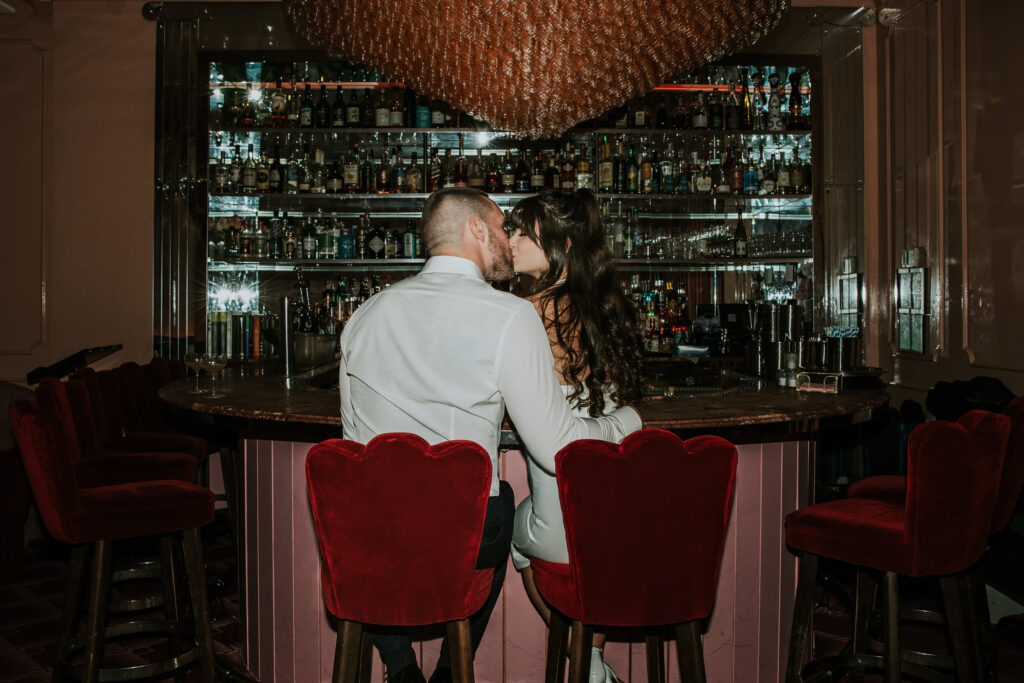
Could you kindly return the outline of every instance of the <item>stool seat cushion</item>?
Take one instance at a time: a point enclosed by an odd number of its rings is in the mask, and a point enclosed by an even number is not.
[[[176,480],[184,482],[194,482],[196,477],[197,461],[193,454],[170,452],[165,453],[155,452],[132,453],[108,452],[83,458],[75,468],[78,486],[82,488],[89,488],[147,480]]]
[[[955,423],[939,421],[924,423],[912,431],[908,445],[908,470],[905,499],[895,503],[867,498],[851,498],[818,504],[791,513],[786,520],[786,541],[791,548],[854,564],[909,576],[940,576],[962,571],[978,560],[983,552],[993,516],[1011,423],[1007,416],[972,410]]]
[[[210,490],[200,486],[179,481],[161,480],[135,482],[80,490],[77,509],[69,511],[67,518],[68,543],[78,543],[156,535],[193,528],[200,528],[214,520],[214,495]]]
[[[851,498],[868,498],[902,505],[905,501],[906,491],[906,475],[876,475],[858,481],[849,486],[846,494]]]

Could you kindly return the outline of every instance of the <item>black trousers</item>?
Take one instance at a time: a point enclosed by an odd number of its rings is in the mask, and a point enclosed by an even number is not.
[[[474,654],[482,639],[492,612],[500,595],[506,572],[514,521],[514,495],[511,487],[506,481],[499,481],[499,496],[491,497],[488,502],[482,538],[476,565],[477,569],[495,568],[490,592],[483,606],[469,618],[471,639]],[[409,636],[404,629],[373,628],[370,632],[374,643],[377,647],[389,671],[395,672],[416,661]],[[449,645],[445,637],[436,667],[450,669]]]

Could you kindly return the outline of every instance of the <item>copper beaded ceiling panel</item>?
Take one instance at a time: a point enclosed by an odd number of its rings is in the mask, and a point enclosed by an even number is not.
[[[599,115],[653,89],[657,85],[754,42],[778,22],[789,5],[787,0],[285,0],[289,14],[299,33],[331,54],[375,68],[419,92],[442,100],[497,128],[533,139],[557,136],[580,122]]]

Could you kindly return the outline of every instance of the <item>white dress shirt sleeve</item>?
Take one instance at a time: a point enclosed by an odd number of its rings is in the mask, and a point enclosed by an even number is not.
[[[347,363],[343,349],[339,361],[339,383],[340,405],[340,412],[342,420],[342,434],[344,439],[352,439],[355,432],[355,426],[351,419],[354,414],[351,391],[351,379],[347,371]]]
[[[532,305],[523,307],[512,317],[497,350],[497,384],[509,415],[528,452],[542,468],[553,474],[555,470],[554,455],[571,441],[588,438],[617,442],[643,426],[639,416],[633,408],[623,406],[602,417],[596,418],[574,416],[557,381],[549,339],[539,315]]]

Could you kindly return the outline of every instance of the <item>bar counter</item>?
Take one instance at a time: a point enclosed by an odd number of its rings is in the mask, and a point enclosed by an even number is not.
[[[230,369],[216,379],[220,400],[189,394],[194,380],[178,380],[161,389],[160,396],[171,419],[236,440],[240,456],[233,467],[240,510],[236,524],[241,542],[239,566],[243,659],[261,682],[330,681],[336,635],[326,612],[319,587],[319,555],[306,493],[304,457],[315,442],[341,436],[335,365],[311,369],[287,378],[255,366]],[[706,433],[720,434],[737,444],[739,453],[735,496],[722,563],[717,599],[704,639],[708,681],[775,682],[783,677],[790,619],[796,583],[796,558],[784,548],[784,519],[787,513],[813,501],[813,468],[817,434],[823,430],[868,422],[888,405],[888,392],[883,388],[851,390],[833,394],[805,393],[769,387],[756,391],[648,399],[639,410],[645,426],[669,429],[685,437]],[[546,628],[528,601],[518,574],[510,567],[505,587],[475,660],[476,680],[482,683],[543,681]],[[605,657],[624,683],[646,681],[643,633],[611,632]],[[515,434],[504,431],[500,473],[514,488],[518,503],[528,492],[524,457],[516,448]],[[428,678],[436,660],[439,639],[427,639],[417,646]],[[666,645],[668,681],[679,682],[673,641]],[[374,680],[383,681],[381,665],[375,658]],[[631,559],[608,557],[612,563]]]

